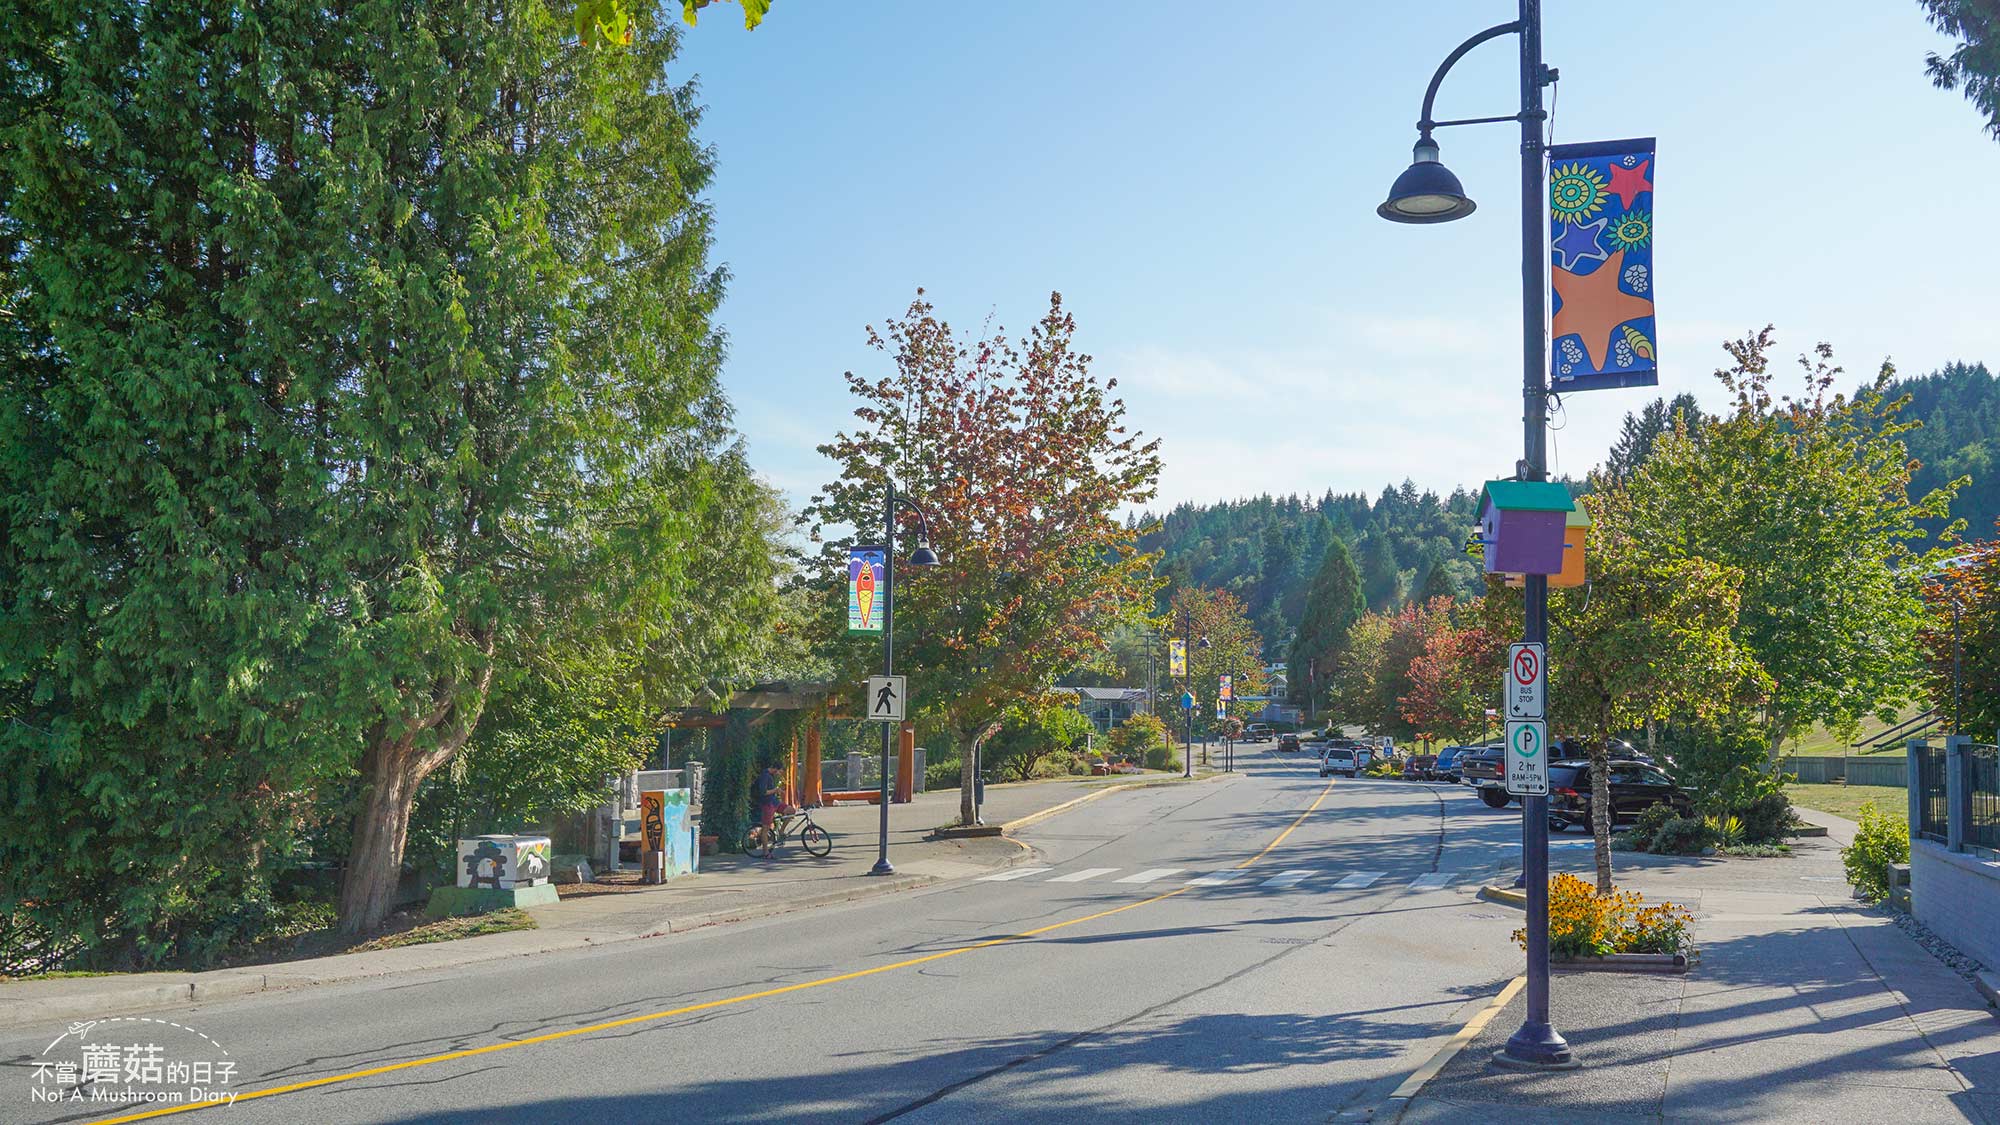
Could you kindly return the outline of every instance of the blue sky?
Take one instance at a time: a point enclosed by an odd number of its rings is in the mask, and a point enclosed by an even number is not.
[[[697,75],[707,113],[699,134],[716,148],[717,257],[733,274],[722,317],[730,342],[725,382],[756,467],[798,504],[832,473],[813,449],[850,418],[841,372],[884,370],[862,329],[904,309],[919,284],[957,326],[1027,327],[1053,290],[1061,290],[1101,375],[1118,378],[1136,426],[1164,440],[1160,504],[1270,493],[1377,490],[1405,478],[1438,490],[1510,473],[1519,452],[1518,150],[1511,125],[1442,130],[1443,155],[1481,208],[1466,221],[1423,228],[1386,223],[1372,211],[1408,158],[1424,84],[1438,61],[1467,34],[1514,16],[1505,0],[1432,4],[1025,0],[1002,3],[779,0],[763,27],[746,34],[733,7],[711,8],[687,38],[673,78]],[[1826,339],[1856,379],[1890,357],[1909,375],[1955,359],[2000,362],[1999,149],[1967,102],[1929,86],[1923,54],[1943,46],[1913,0],[1611,4],[1548,0],[1545,55],[1562,73],[1553,125],[1556,142],[1655,135],[1661,388],[1571,394],[1552,447],[1555,470],[1581,474],[1602,458],[1626,409],[1686,389],[1716,406],[1721,341],[1773,322],[1785,357]],[[1454,69],[1439,99],[1439,116],[1485,116],[1516,108],[1512,39],[1481,46]]]

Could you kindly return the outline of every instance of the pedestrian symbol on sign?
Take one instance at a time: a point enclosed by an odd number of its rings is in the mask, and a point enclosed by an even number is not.
[[[904,676],[870,676],[866,697],[867,719],[871,721],[900,722],[905,719],[906,699],[906,681]]]

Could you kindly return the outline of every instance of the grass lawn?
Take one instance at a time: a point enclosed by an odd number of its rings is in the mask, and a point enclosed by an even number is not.
[[[520,909],[506,908],[479,915],[449,918],[415,926],[354,945],[346,952],[365,952],[479,936],[489,934],[538,928],[532,917]]]
[[[1793,784],[1785,787],[1785,792],[1795,804],[1840,816],[1852,820],[1858,819],[1861,804],[1872,800],[1879,810],[1898,816],[1907,816],[1907,791],[1899,787],[1828,784]]]
[[[1841,737],[1824,727],[1816,725],[1805,734],[1785,744],[1784,753],[1801,757],[1839,757],[1851,753],[1861,757],[1861,751],[1851,749],[1853,743],[1869,741],[1895,724],[1882,722],[1871,716],[1862,719],[1853,737]],[[1900,745],[1895,749],[1879,751],[1874,753],[1901,753]]]

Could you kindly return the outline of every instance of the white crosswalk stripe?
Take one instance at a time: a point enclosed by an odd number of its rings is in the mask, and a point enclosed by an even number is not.
[[[1048,867],[1027,867],[1013,869],[995,874],[981,877],[979,881],[1011,881],[1045,873],[1053,869]]]
[[[1386,872],[1355,872],[1348,875],[1336,883],[1335,887],[1339,889],[1355,889],[1368,887],[1383,876]]]
[[[1261,885],[1268,888],[1284,888],[1294,886],[1316,872],[1300,869],[1302,870],[1288,870],[1264,881]]]
[[[1226,884],[1241,877],[1245,873],[1240,870],[1232,870],[1217,872],[1190,880],[1187,886],[1217,886]]]
[[[1456,875],[1449,872],[1437,872],[1423,875],[1412,881],[1407,888],[1411,890],[1430,890],[1447,888],[1455,882]]]
[[[1115,872],[1119,868],[1089,868],[1054,877],[1047,881],[1053,883],[1072,883],[1084,881]]]
[[[1184,869],[1176,868],[1156,868],[1146,870],[1115,880],[1118,883],[1144,884],[1178,873]]]

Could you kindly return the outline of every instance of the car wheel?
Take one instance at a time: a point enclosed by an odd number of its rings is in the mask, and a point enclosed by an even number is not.
[[[1480,796],[1483,802],[1489,807],[1498,809],[1507,807],[1511,800],[1511,796],[1502,790],[1480,789]]]

